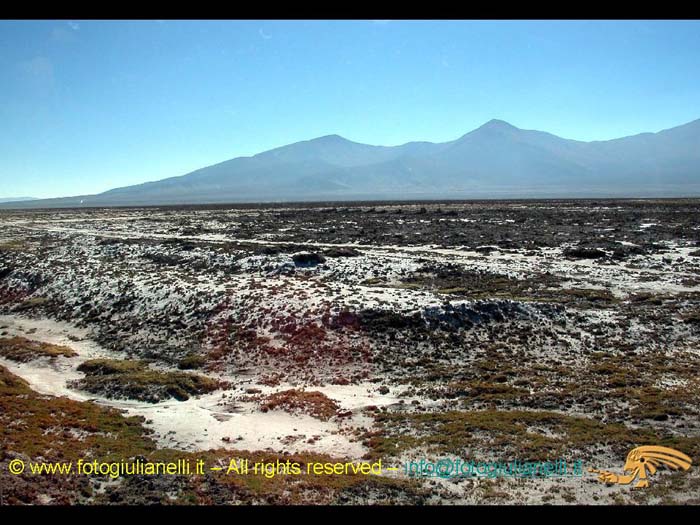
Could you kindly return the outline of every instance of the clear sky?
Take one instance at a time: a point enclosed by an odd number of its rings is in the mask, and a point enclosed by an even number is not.
[[[361,143],[395,145],[413,140],[450,141],[496,117],[521,128],[545,130],[569,139],[598,140],[664,129],[700,118],[700,21],[360,21],[0,21],[0,197],[54,197],[99,192],[115,187],[178,175],[237,156],[250,155],[285,144],[334,133]]]

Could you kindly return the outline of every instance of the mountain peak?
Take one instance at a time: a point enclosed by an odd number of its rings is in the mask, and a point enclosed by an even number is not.
[[[458,139],[458,141],[471,137],[485,135],[490,136],[494,134],[499,135],[506,134],[510,134],[520,129],[505,121],[497,119],[492,119],[481,126],[467,133]]]
[[[498,119],[493,119],[482,125],[479,129],[492,130],[517,130],[518,128],[505,121]]]
[[[337,134],[329,134],[331,135],[327,135],[319,137],[315,139],[312,139],[312,141],[321,142],[349,142],[349,140]]]

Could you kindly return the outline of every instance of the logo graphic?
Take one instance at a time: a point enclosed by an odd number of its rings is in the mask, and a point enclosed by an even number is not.
[[[668,447],[658,446],[641,446],[630,451],[627,457],[623,471],[631,473],[619,475],[611,472],[588,468],[589,472],[598,474],[598,480],[606,483],[627,485],[638,479],[635,488],[642,488],[650,486],[648,476],[655,474],[659,466],[663,464],[675,470],[688,470],[692,462],[691,458],[679,451]]]

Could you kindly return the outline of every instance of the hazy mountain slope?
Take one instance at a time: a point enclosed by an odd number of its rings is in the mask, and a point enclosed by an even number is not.
[[[607,177],[614,177],[618,180],[643,184],[653,182],[671,184],[697,183],[700,179],[700,119],[687,124],[656,133],[645,133],[629,137],[607,141],[592,142],[585,145],[585,150],[600,173]]]
[[[457,186],[465,180],[494,185],[522,185],[545,184],[554,181],[568,181],[572,179],[580,179],[590,175],[586,165],[579,164],[569,150],[575,147],[575,142],[565,140],[548,134],[521,130],[501,121],[492,121],[460,138],[438,156],[439,171],[442,181]]]
[[[36,198],[32,197],[15,197],[13,198],[0,198],[0,203],[6,203],[15,202],[26,201],[37,200]]]

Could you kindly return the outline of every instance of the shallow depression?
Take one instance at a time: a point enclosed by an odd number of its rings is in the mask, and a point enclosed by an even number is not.
[[[45,319],[30,319],[12,315],[0,316],[0,326],[6,337],[19,336],[43,342],[72,347],[79,355],[73,358],[60,357],[53,360],[42,358],[26,363],[18,363],[0,357],[0,364],[27,381],[33,389],[44,395],[63,396],[79,401],[91,400],[99,404],[125,410],[129,415],[143,416],[146,421],[146,426],[154,431],[156,440],[160,446],[190,451],[224,448],[243,450],[271,450],[275,452],[291,452],[309,451],[359,459],[366,451],[359,442],[353,441],[342,431],[341,424],[335,421],[321,421],[310,416],[291,414],[277,410],[264,413],[258,410],[254,403],[238,403],[232,411],[228,392],[220,391],[183,401],[170,400],[154,404],[131,400],[115,400],[70,389],[68,383],[83,376],[76,368],[87,359],[101,358],[118,359],[124,356],[103,348],[88,338],[88,331],[67,323]],[[336,386],[318,389],[350,409],[356,409],[369,404],[389,404],[397,401],[388,395],[375,397],[366,386],[350,385],[346,387]]]

